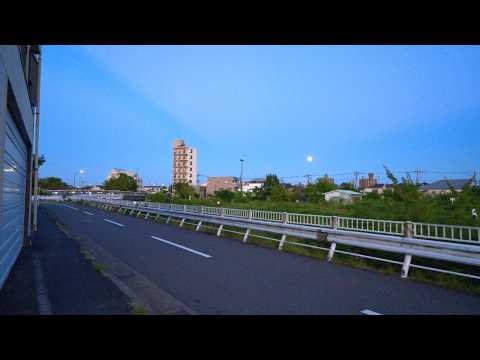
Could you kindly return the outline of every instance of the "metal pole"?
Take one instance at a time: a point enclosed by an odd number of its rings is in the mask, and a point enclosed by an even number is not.
[[[39,148],[39,133],[40,111],[40,91],[41,85],[40,87],[41,81],[41,56],[39,52],[38,57],[38,96],[36,110],[35,118],[36,122],[35,131],[35,163],[34,167],[35,171],[34,178],[34,202],[33,231],[35,232],[37,231],[38,209],[38,181],[39,159],[39,154],[38,156]]]
[[[245,160],[241,159],[240,158],[241,166],[240,183],[240,190],[243,195],[243,161]]]

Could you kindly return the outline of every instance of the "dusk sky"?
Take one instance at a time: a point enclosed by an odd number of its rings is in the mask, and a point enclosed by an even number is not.
[[[272,172],[290,182],[302,181],[305,174],[333,175],[338,182],[351,180],[353,171],[376,172],[384,182],[383,163],[395,172],[419,169],[430,171],[421,179],[466,178],[465,172],[480,171],[480,46],[43,46],[40,151],[48,161],[42,166],[40,176],[57,176],[72,184],[75,171],[85,169],[84,184],[101,184],[113,167],[138,171],[145,184],[169,184],[171,180],[172,140],[182,137],[189,146],[197,147],[200,181],[205,182],[205,176],[240,176],[240,158],[245,159],[245,178],[259,177]],[[310,163],[305,160],[308,154],[315,159]]]

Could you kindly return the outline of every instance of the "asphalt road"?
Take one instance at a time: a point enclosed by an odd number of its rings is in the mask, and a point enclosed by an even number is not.
[[[45,209],[71,228],[76,234],[90,237],[116,257],[123,261],[157,285],[200,314],[338,314],[359,315],[367,313],[392,314],[480,314],[480,297],[395,277],[368,270],[352,268],[302,256],[243,243],[239,240],[220,237],[144,220],[98,209],[72,204],[42,204]]]

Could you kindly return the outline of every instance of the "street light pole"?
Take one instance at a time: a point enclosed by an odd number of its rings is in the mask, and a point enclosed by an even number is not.
[[[80,170],[75,172],[74,175],[74,181],[73,183],[75,189],[76,187],[76,174],[79,173],[82,175],[84,172],[84,170],[82,169]]]
[[[241,166],[240,183],[240,191],[243,195],[243,161],[245,160],[241,159],[240,158]]]

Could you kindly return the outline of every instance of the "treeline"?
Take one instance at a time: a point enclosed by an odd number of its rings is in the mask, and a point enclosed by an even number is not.
[[[168,192],[152,194],[148,197],[148,201],[165,202],[171,202],[212,206],[218,206],[276,211],[281,211],[378,219],[407,221],[478,226],[478,220],[474,220],[472,216],[472,209],[480,210],[480,189],[473,186],[473,179],[465,185],[461,192],[457,192],[451,187],[451,194],[430,196],[420,191],[419,186],[412,181],[408,176],[399,180],[386,168],[386,173],[392,183],[392,189],[385,190],[383,194],[371,193],[366,194],[363,198],[350,204],[334,202],[326,202],[323,194],[339,187],[327,178],[320,178],[304,187],[294,186],[287,188],[281,184],[277,176],[273,174],[268,174],[263,188],[256,189],[250,193],[243,193],[226,190],[219,191],[206,199],[201,199],[191,186],[187,184],[175,184],[173,194],[173,200]],[[353,184],[343,183],[339,188],[353,190]]]

